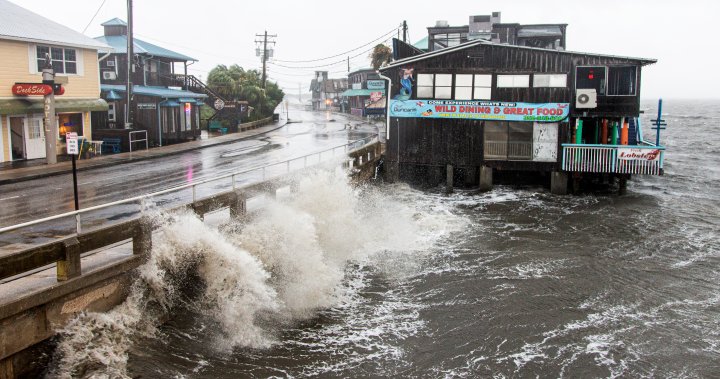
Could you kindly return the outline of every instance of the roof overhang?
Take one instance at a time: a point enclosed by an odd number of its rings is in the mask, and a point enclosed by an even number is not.
[[[97,45],[82,44],[68,43],[60,41],[47,40],[43,39],[36,39],[13,36],[4,35],[0,35],[0,40],[10,40],[38,44],[44,44],[57,46],[79,48],[84,49],[95,50],[103,52],[111,52],[115,50],[112,47],[108,45],[100,43]]]
[[[418,55],[392,62],[378,70],[382,71],[416,62],[421,61],[455,52],[464,50],[479,45],[488,45],[506,48],[535,50],[540,51],[551,52],[560,54],[585,55],[599,57],[620,59],[637,61],[642,66],[656,63],[657,59],[629,57],[592,53],[578,52],[539,48],[533,47],[494,43],[486,40],[479,39],[470,41],[454,46]]]

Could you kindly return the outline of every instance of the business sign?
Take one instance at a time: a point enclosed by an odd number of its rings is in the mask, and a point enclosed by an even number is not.
[[[417,118],[479,119],[484,120],[517,121],[542,122],[557,122],[565,120],[569,114],[569,103],[533,103],[445,100],[400,100],[392,99],[390,106],[390,117]]]
[[[618,160],[635,161],[659,161],[661,149],[649,149],[627,148],[617,148],[617,156]]]
[[[17,83],[12,86],[12,93],[15,95],[27,96],[30,95],[40,95],[42,96],[51,94],[54,91],[52,86],[45,84],[23,83]]]
[[[375,102],[379,100],[383,97],[383,92],[379,92],[371,92],[370,95],[370,100],[371,102]]]
[[[137,103],[137,109],[142,110],[155,110],[157,105],[154,103]]]
[[[79,153],[78,135],[74,132],[69,132],[65,134],[67,154],[70,155],[78,155]]]
[[[374,90],[384,90],[386,85],[384,80],[368,80],[367,83],[367,89]]]

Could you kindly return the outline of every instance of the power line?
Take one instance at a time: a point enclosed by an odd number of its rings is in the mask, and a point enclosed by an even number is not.
[[[391,34],[395,33],[398,28],[394,28],[379,37],[365,44],[344,52],[331,56],[322,58],[307,60],[284,60],[274,59],[278,62],[289,63],[307,63],[316,62],[339,57],[360,49],[365,47],[377,41],[386,37]]]
[[[347,59],[343,59],[338,61],[331,63],[321,65],[311,66],[289,66],[278,64],[279,63],[269,62],[269,63],[275,66],[291,69],[305,69],[322,68],[335,66],[341,64],[345,64]],[[366,54],[374,49],[374,47],[353,56],[349,59],[353,59],[362,55]],[[386,43],[392,39],[392,36],[391,38],[385,40],[381,43]]]
[[[89,27],[92,23],[99,12],[104,5],[106,1],[107,0],[102,0],[101,4],[100,5],[91,19],[83,30],[82,33],[84,34]]]

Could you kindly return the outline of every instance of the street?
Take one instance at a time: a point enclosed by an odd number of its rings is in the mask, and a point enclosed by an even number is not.
[[[189,151],[179,154],[78,172],[78,184],[81,209],[137,196],[253,167],[257,167],[340,145],[378,133],[376,127],[343,114],[305,111],[300,104],[291,104],[289,114],[291,122],[278,129],[251,139]],[[72,211],[73,207],[72,177],[68,174],[49,177],[0,186],[0,226],[7,226]],[[115,212],[122,213],[122,209],[114,209]]]

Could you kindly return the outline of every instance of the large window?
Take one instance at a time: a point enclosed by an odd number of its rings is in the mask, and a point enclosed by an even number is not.
[[[533,160],[533,123],[527,122],[512,122],[486,121],[484,129],[484,158],[487,160]]]
[[[38,45],[36,49],[37,72],[41,72],[45,65],[46,55],[50,53],[51,63],[55,74],[78,74],[78,66],[77,53],[76,49],[45,46]]]
[[[497,88],[525,88],[529,87],[529,75],[497,75]]]
[[[606,68],[602,66],[584,66],[576,68],[576,89],[595,89],[597,94],[601,95],[605,95],[605,88]]]
[[[607,94],[615,96],[633,96],[637,94],[637,67],[633,66],[625,66],[623,67],[609,67],[608,71]]]
[[[475,75],[469,74],[456,74],[455,79],[455,100],[489,100],[491,96],[492,75],[479,74]]]
[[[417,98],[432,99],[452,99],[452,74],[418,74],[417,79]]]
[[[535,74],[533,77],[533,87],[540,88],[552,87],[553,88],[560,88],[567,87],[567,74]]]
[[[59,138],[64,141],[65,140],[65,136],[68,132],[72,132],[77,133],[78,136],[83,136],[83,124],[82,113],[68,113],[64,114],[58,114],[59,134]]]

